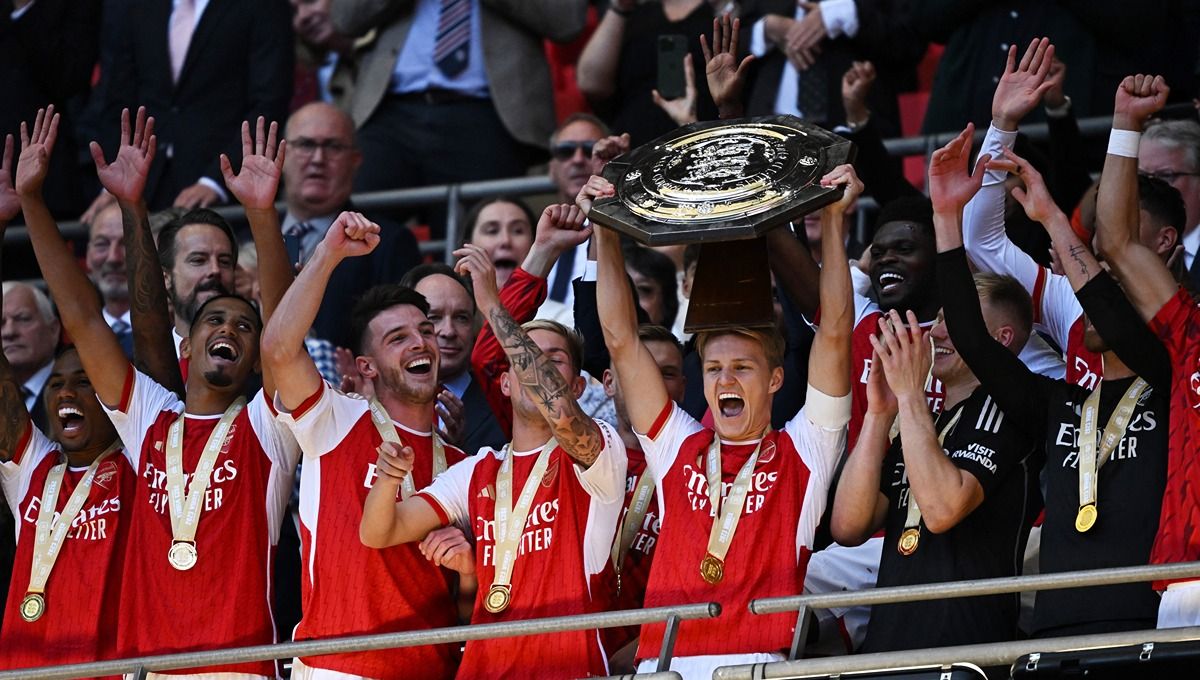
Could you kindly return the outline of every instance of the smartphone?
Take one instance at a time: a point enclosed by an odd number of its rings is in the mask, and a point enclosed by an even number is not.
[[[284,239],[288,262],[295,266],[301,265],[301,236],[293,234],[285,234]]]
[[[657,45],[657,89],[663,98],[669,100],[676,99],[684,96],[686,85],[683,60],[688,51],[687,40],[685,36],[677,34],[659,35]]]

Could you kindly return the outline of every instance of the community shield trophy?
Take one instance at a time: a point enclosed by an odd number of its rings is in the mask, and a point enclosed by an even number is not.
[[[697,123],[679,128],[608,163],[602,175],[616,187],[616,195],[595,201],[590,214],[591,221],[617,230],[648,246],[700,243],[701,248],[684,330],[691,332],[730,326],[768,326],[774,323],[764,234],[839,199],[843,189],[820,187],[819,179],[836,166],[853,160],[854,146],[850,141],[791,116],[770,116]]]

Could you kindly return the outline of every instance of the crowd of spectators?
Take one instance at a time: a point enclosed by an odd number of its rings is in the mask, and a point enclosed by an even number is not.
[[[686,0],[9,0],[1,2],[0,219],[3,320],[0,330],[0,584],[8,592],[0,633],[0,669],[709,601],[722,602],[721,618],[682,624],[673,668],[688,678],[708,677],[717,665],[780,660],[791,642],[794,616],[750,617],[745,603],[757,597],[1199,560],[1195,295],[1200,281],[1200,1]],[[774,114],[794,116],[854,141],[856,158],[821,178],[841,199],[767,235],[774,325],[685,333],[699,246],[646,247],[586,219],[593,202],[616,191],[601,175],[608,162],[685,124]],[[847,654],[1200,624],[1200,581],[1182,581],[926,602],[814,612],[809,647],[819,654]],[[238,678],[573,677],[653,669],[665,635],[661,623],[638,627],[306,658],[197,668]],[[552,196],[489,195],[450,217],[443,207],[362,209],[357,193],[534,175],[549,177]],[[919,131],[952,135],[915,174],[883,141]],[[444,263],[421,244],[445,236],[452,216],[461,227]],[[65,241],[57,224],[84,223],[87,240]],[[222,205],[241,205],[245,217],[223,218]]]

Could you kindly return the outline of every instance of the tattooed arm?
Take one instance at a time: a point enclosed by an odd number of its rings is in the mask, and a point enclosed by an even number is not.
[[[21,394],[21,384],[17,382],[13,369],[2,351],[0,351],[0,461],[6,462],[12,459],[17,453],[15,449],[26,430],[30,419]],[[5,229],[10,220],[20,212],[20,202],[12,184],[13,135],[6,135],[3,154],[0,158],[0,245],[2,245]],[[0,293],[0,308],[3,307],[2,291]]]
[[[120,143],[115,160],[110,164],[105,162],[103,151],[97,142],[92,142],[90,149],[97,168],[98,177],[105,189],[116,198],[121,211],[126,255],[126,269],[130,290],[130,309],[135,367],[182,398],[184,387],[172,335],[173,321],[170,314],[166,289],[143,197],[146,182],[155,151],[154,118],[147,118],[144,107],[138,110],[134,127],[131,132],[128,108],[122,112]]]
[[[563,363],[572,361],[565,351],[554,349],[544,352],[499,302],[494,270],[486,253],[476,246],[468,245],[454,253],[460,260],[455,269],[471,276],[478,308],[490,323],[497,340],[506,353],[519,384],[527,393],[550,425],[553,435],[564,450],[580,465],[589,468],[603,450],[603,439],[597,426],[578,404],[577,399],[583,388],[578,366],[571,366],[572,381],[568,382],[558,367]]]

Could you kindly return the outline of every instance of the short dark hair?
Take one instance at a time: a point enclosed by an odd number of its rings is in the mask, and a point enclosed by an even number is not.
[[[650,248],[631,243],[623,249],[625,263],[636,271],[659,284],[662,290],[664,313],[662,325],[670,327],[673,323],[678,312],[677,272],[674,262],[667,256]]]
[[[200,305],[190,321],[189,328],[194,328],[208,306],[217,301],[225,299],[233,299],[241,302],[248,306],[253,312],[260,334],[264,325],[261,314],[257,306],[250,300],[242,296],[235,293],[220,293],[208,299]]]
[[[158,236],[157,244],[160,266],[168,272],[173,268],[176,255],[176,239],[178,234],[184,227],[195,224],[206,224],[220,229],[227,237],[229,241],[235,265],[239,246],[234,231],[228,222],[216,212],[205,208],[197,208],[189,211],[178,217],[172,219],[163,226]]]
[[[697,264],[701,248],[700,243],[691,243],[686,246],[683,252],[682,260],[683,270],[686,273],[693,265]]]
[[[425,315],[429,314],[429,305],[425,297],[410,287],[399,284],[379,284],[365,291],[352,308],[350,318],[350,336],[354,343],[353,351],[358,355],[364,354],[366,337],[370,322],[383,311],[399,305],[413,305]]]
[[[655,324],[642,324],[638,329],[638,338],[642,343],[655,342],[660,342],[670,344],[676,348],[683,356],[683,348],[682,344],[676,336],[667,328],[663,326]]]
[[[521,199],[515,196],[502,194],[482,199],[473,205],[464,216],[461,245],[471,242],[476,223],[482,210],[489,205],[497,203],[507,203],[515,205],[520,208],[527,218],[532,229],[536,230],[537,218],[532,209]]]
[[[890,222],[906,222],[916,224],[932,238],[933,234],[933,211],[932,204],[929,198],[922,196],[905,196],[889,202],[882,207],[877,217],[875,230]]]
[[[1191,225],[1186,224],[1186,207],[1181,194],[1177,189],[1162,179],[1138,174],[1139,207],[1150,215],[1160,229],[1167,226],[1174,227],[1179,233],[1181,240],[1184,231]]]
[[[475,311],[475,302],[471,280],[467,277],[460,275],[449,265],[443,262],[431,262],[418,265],[409,270],[400,280],[400,285],[414,289],[420,281],[434,275],[443,275],[450,278],[462,286],[471,302],[473,311]]]

